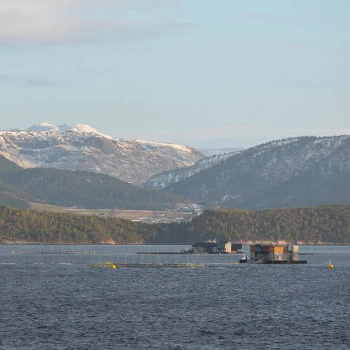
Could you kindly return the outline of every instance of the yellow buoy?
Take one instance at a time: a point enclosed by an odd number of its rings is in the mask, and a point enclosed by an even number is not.
[[[334,267],[334,265],[330,262],[332,261],[329,261],[328,268],[333,269]]]
[[[238,263],[236,262],[231,263],[235,265]]]
[[[112,264],[111,263],[110,268],[111,268],[115,269],[116,267],[116,265]]]

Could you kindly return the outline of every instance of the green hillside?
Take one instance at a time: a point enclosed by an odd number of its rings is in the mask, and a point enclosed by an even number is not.
[[[282,241],[293,242],[318,243],[324,242],[350,244],[350,205],[333,205],[331,206],[324,206],[304,208],[272,209],[254,211],[254,210],[225,209],[213,210],[207,210],[200,216],[194,218],[190,223],[181,225],[165,226],[161,229],[157,229],[157,236],[155,236],[152,242],[157,243],[178,243],[200,241],[217,238],[221,240],[244,241],[268,241],[273,242]]]
[[[283,240],[291,242],[299,241],[316,243],[321,242],[350,243],[350,205],[330,205],[305,208],[272,209],[255,211],[241,210],[221,210],[209,211],[199,220],[194,220],[191,224],[193,232],[205,232],[210,235],[213,232],[221,233],[234,240],[269,240],[274,241]]]
[[[121,219],[105,218],[94,216],[79,216],[71,214],[63,214],[5,207],[0,207],[0,243],[17,241],[49,243],[100,243],[113,242],[119,244],[144,243],[153,244],[168,244],[172,243],[185,244],[191,244],[196,241],[202,241],[215,238],[246,242],[251,241],[267,241],[271,242],[282,241],[293,242],[350,244],[350,206],[346,205],[305,208],[277,209],[259,211],[237,210],[208,210],[188,223],[172,224],[148,224]]]
[[[13,242],[17,242],[50,243],[54,244],[59,243],[102,243],[113,242],[117,244],[139,243],[146,239],[152,234],[153,226],[121,219],[101,218],[94,216],[80,216],[72,214],[61,214],[50,212],[41,212],[25,209],[18,209],[7,207],[0,207],[0,243]]]

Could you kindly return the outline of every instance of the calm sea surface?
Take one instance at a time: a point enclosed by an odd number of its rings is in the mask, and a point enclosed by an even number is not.
[[[350,247],[335,246],[301,246],[301,258],[309,261],[307,265],[265,265],[237,264],[240,255],[152,255],[135,253],[155,251],[181,251],[185,246],[8,246],[0,246],[0,349],[274,349],[350,349]],[[203,268],[112,268],[90,267],[89,264],[105,263],[107,261],[118,263],[159,262],[204,264]],[[331,259],[335,269],[326,268]]]

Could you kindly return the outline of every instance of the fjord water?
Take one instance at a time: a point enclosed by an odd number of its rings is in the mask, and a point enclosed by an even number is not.
[[[0,349],[346,349],[350,349],[350,246],[301,246],[302,258],[308,260],[307,265],[268,265],[236,264],[240,255],[159,255],[135,254],[141,251],[180,251],[184,246],[8,246],[0,246],[0,272],[1,280],[0,309]],[[204,264],[203,268],[96,268],[88,265],[107,262],[176,262]],[[327,267],[330,259],[334,265],[334,270]]]

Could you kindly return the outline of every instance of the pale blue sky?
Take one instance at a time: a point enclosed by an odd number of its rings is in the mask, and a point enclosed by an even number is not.
[[[186,144],[195,147],[247,147],[271,140],[294,136],[350,134],[350,0],[105,0],[0,0],[0,97],[1,129],[24,128],[43,121],[53,124],[87,124],[110,136]]]

